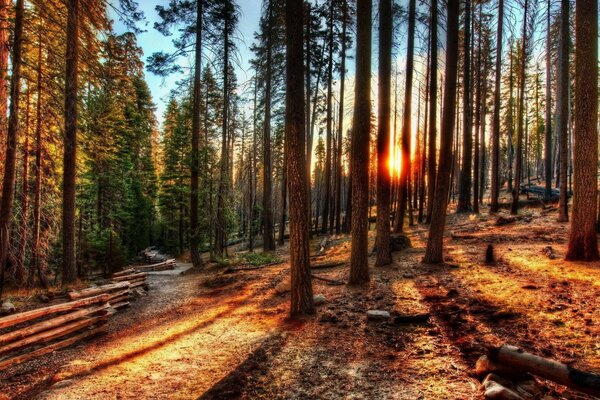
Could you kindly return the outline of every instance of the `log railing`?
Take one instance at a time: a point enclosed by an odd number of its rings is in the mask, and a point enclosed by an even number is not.
[[[99,295],[83,298],[69,302],[37,309],[7,316],[0,319],[0,371],[35,357],[50,353],[89,337],[105,332],[107,327],[106,323],[110,315],[109,309],[111,296],[108,292]]]

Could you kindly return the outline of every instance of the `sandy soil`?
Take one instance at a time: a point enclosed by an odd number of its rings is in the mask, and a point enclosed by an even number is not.
[[[328,298],[314,317],[293,321],[287,320],[288,294],[277,294],[274,287],[288,277],[290,267],[285,263],[255,270],[224,274],[224,266],[184,276],[151,276],[149,295],[133,303],[130,309],[112,318],[108,335],[0,373],[0,393],[16,399],[238,399],[481,399],[480,383],[472,376],[472,367],[487,345],[506,343],[592,371],[600,371],[599,322],[600,304],[600,263],[568,263],[563,261],[568,225],[555,223],[556,213],[550,209],[528,209],[521,214],[526,217],[505,226],[495,226],[497,216],[450,215],[447,241],[448,265],[431,267],[420,263],[424,251],[425,227],[413,227],[409,235],[414,247],[395,254],[393,266],[374,269],[371,284],[361,289],[314,280],[315,292]],[[395,315],[431,313],[430,323],[410,324],[366,321],[367,309],[384,309]],[[348,237],[333,237],[324,260],[347,259],[349,251]],[[590,399],[549,384],[548,399]],[[347,266],[314,271],[321,276],[337,280],[347,279]],[[482,262],[487,245],[493,244],[498,262],[490,266]],[[285,247],[278,252],[285,261]]]

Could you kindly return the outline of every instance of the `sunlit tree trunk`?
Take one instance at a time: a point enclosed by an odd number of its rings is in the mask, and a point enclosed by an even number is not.
[[[597,193],[598,131],[598,37],[598,4],[596,0],[577,0],[575,12],[576,35],[575,58],[575,121],[573,161],[574,169],[574,191],[571,229],[566,259],[570,260],[591,261],[600,259],[598,248],[596,229]]]
[[[307,218],[308,199],[306,182],[305,131],[304,98],[303,69],[302,22],[302,0],[286,0],[286,43],[287,47],[286,66],[286,115],[285,150],[288,155],[287,162],[287,170],[290,199],[290,254],[291,276],[291,315],[311,314],[315,312],[313,298],[309,251],[309,234],[310,224]]]
[[[11,2],[8,0],[0,0],[0,76],[4,77],[7,76],[8,68],[8,58],[10,50],[9,35],[9,9]],[[8,87],[6,79],[0,79],[0,143],[3,144],[6,142],[7,132],[7,120],[8,98]],[[0,159],[5,159],[5,148],[0,145]]]
[[[13,36],[12,59],[12,73],[10,87],[10,104],[7,139],[4,167],[4,172],[2,192],[2,198],[0,206],[0,294],[1,300],[10,241],[9,232],[14,196],[15,179],[16,151],[19,127],[18,119],[19,115],[20,81],[21,75],[23,31],[24,0],[17,0],[16,7],[14,32]]]

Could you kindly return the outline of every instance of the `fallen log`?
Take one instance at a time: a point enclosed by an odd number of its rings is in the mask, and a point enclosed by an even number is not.
[[[5,354],[30,345],[44,344],[58,338],[63,337],[87,327],[94,325],[100,321],[108,318],[108,314],[87,318],[72,322],[28,337],[11,343],[0,348],[0,355]]]
[[[28,321],[44,316],[60,312],[68,311],[82,307],[98,303],[106,303],[108,298],[108,294],[102,294],[100,295],[70,302],[37,309],[0,318],[0,329],[16,325]]]
[[[93,329],[85,331],[67,339],[63,340],[41,348],[34,351],[3,360],[0,361],[0,371],[10,366],[18,364],[33,358],[53,352],[57,350],[71,345],[81,340],[106,332],[107,328],[107,325],[102,325]]]
[[[130,282],[139,278],[143,278],[145,279],[147,275],[147,273],[143,272],[141,273],[133,274],[124,276],[116,277],[112,279],[113,282],[130,281]]]
[[[315,264],[311,265],[311,269],[323,269],[332,268],[340,266],[347,264],[347,261],[333,261],[335,262],[330,262],[318,264]]]
[[[129,268],[122,271],[112,274],[112,278],[128,275],[129,275],[136,272],[134,268]]]
[[[0,346],[8,343],[28,337],[37,333],[45,331],[62,325],[68,322],[101,312],[109,308],[109,304],[107,301],[106,303],[96,306],[75,311],[71,313],[37,323],[33,325],[23,328],[1,335],[0,336]]]
[[[341,285],[345,284],[345,282],[341,280],[337,280],[331,279],[316,275],[312,274],[312,278],[316,280],[318,280],[326,282],[332,285]]]
[[[489,350],[489,357],[491,361],[504,365],[512,369],[523,372],[527,372],[579,391],[595,396],[600,396],[600,375],[579,370],[559,362],[541,357],[525,352],[517,347],[509,345],[504,345],[498,348],[493,348]]]
[[[75,300],[88,297],[110,292],[129,288],[129,284],[126,280],[119,282],[101,286],[99,287],[93,287],[85,289],[78,291],[72,291],[67,294],[68,300]]]

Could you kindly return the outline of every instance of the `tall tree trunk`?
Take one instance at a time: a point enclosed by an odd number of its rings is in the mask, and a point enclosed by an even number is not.
[[[499,172],[500,154],[500,119],[501,97],[500,88],[501,82],[503,29],[504,15],[504,0],[498,0],[498,20],[497,29],[496,52],[495,74],[493,123],[492,142],[492,161],[491,184],[491,204],[490,211],[494,213],[499,211],[498,201],[500,186]]]
[[[524,132],[525,102],[526,70],[527,60],[526,61],[527,52],[526,50],[528,45],[527,36],[528,0],[525,0],[524,4],[523,21],[523,27],[521,47],[521,57],[519,89],[519,95],[518,118],[516,155],[514,185],[512,192],[512,199],[511,214],[516,215],[518,212],[518,199],[519,201],[523,164],[523,146]]]
[[[473,163],[473,212],[477,214],[479,213],[479,198],[480,194],[479,189],[479,179],[481,166],[480,163],[480,131],[482,123],[481,117],[482,101],[482,64],[481,50],[482,52],[482,32],[481,25],[483,20],[482,15],[482,10],[483,6],[480,3],[479,10],[478,26],[477,65],[473,67],[476,68],[474,81],[476,86],[475,91],[475,126],[474,135],[475,137]]]
[[[192,263],[194,267],[200,267],[203,263],[199,249],[199,228],[198,224],[199,200],[200,139],[201,135],[200,112],[201,92],[202,34],[202,16],[203,0],[197,0],[196,15],[196,40],[194,70],[193,97],[192,134],[191,164],[190,201],[190,252]]]
[[[311,41],[312,37],[311,26],[311,5],[309,2],[305,2],[305,23],[306,29],[304,38],[306,45],[305,70],[306,100],[305,98],[306,106],[306,162],[308,209],[308,216],[309,226],[311,225],[312,219],[312,191],[311,174],[312,168],[311,164],[312,156],[313,139],[311,129],[311,64],[312,60],[311,53]],[[309,230],[309,236],[311,236],[312,226]]]
[[[63,183],[63,216],[62,220],[63,240],[63,265],[62,278],[64,285],[74,282],[76,278],[75,233],[75,223],[76,205],[75,201],[76,189],[76,158],[78,111],[78,73],[79,51],[78,45],[79,37],[79,0],[67,0],[67,13],[66,67],[65,100],[65,127],[64,150]]]
[[[429,143],[427,161],[427,206],[426,223],[430,223],[435,190],[436,174],[436,155],[437,133],[437,94],[438,86],[437,82],[438,74],[438,6],[438,0],[431,0],[431,21],[430,30],[431,34],[430,47],[429,89],[429,102],[428,143]]]
[[[401,147],[402,153],[402,164],[400,174],[399,210],[396,214],[394,232],[403,232],[404,216],[406,212],[408,197],[411,172],[411,143],[412,127],[411,123],[412,109],[412,84],[414,69],[414,43],[415,31],[416,9],[416,0],[409,0],[408,29],[405,94],[403,112]]]
[[[368,223],[369,183],[369,147],[371,124],[370,117],[371,58],[372,0],[357,0],[357,24],[356,69],[355,96],[351,150],[352,208],[352,241],[350,275],[349,284],[361,284],[369,281],[368,256]]]
[[[26,272],[24,263],[25,255],[25,250],[28,237],[28,226],[27,228],[29,201],[29,151],[30,153],[29,142],[30,112],[30,91],[28,86],[27,94],[24,133],[25,139],[23,147],[23,163],[22,182],[21,205],[21,211],[20,209],[21,219],[19,228],[20,236],[16,258],[16,280],[19,285],[24,284],[26,277]]]
[[[343,142],[344,105],[346,62],[347,40],[347,24],[348,20],[347,7],[347,0],[343,0],[342,6],[343,10],[342,35],[340,73],[340,91],[338,125],[338,146],[337,175],[336,190],[337,194],[336,199],[336,217],[335,226],[336,234],[341,234],[341,214],[342,192],[342,187],[343,171],[342,164]]]
[[[44,59],[42,58],[43,40],[41,23],[38,28],[38,44],[37,85],[36,124],[35,178],[34,191],[33,224],[33,240],[31,252],[33,260],[32,264],[33,270],[31,270],[28,276],[28,287],[32,287],[34,283],[34,278],[36,271],[41,285],[45,288],[48,286],[46,276],[41,264],[40,245],[41,199],[41,192],[43,175],[42,164],[42,153],[43,149],[42,136],[42,120],[43,122],[42,109],[43,88],[42,84]]]
[[[392,262],[390,243],[390,192],[391,180],[389,164],[390,152],[390,115],[391,73],[392,27],[393,21],[391,0],[380,0],[379,5],[379,89],[378,100],[379,106],[377,148],[377,215],[376,258],[375,266],[385,266]]]
[[[545,146],[544,150],[545,166],[545,197],[550,199],[552,192],[552,111],[551,113],[552,107],[551,62],[551,41],[550,18],[551,1],[547,0],[547,27],[546,50],[546,93],[545,116]]]
[[[0,0],[0,76],[5,77],[8,75],[8,59],[10,50],[9,35],[9,8],[12,3],[7,0]],[[5,143],[7,138],[7,125],[8,95],[8,88],[7,79],[0,79],[0,143]],[[3,146],[0,146],[0,159],[5,159],[5,150]]]
[[[271,98],[272,76],[272,31],[273,17],[272,4],[270,0],[268,6],[267,39],[266,75],[265,100],[265,113],[263,143],[263,180],[263,197],[262,201],[263,225],[263,250],[268,251],[275,250],[275,244],[273,232],[272,190],[271,141]]]
[[[326,114],[326,148],[325,171],[325,191],[323,199],[322,233],[327,233],[328,227],[331,197],[332,159],[332,141],[333,127],[332,107],[333,63],[334,37],[333,27],[334,23],[334,18],[333,2],[331,2],[330,8],[328,45],[329,51],[328,64],[327,87]]]
[[[442,120],[440,139],[439,167],[437,177],[431,223],[424,262],[429,263],[443,263],[443,238],[448,198],[450,171],[452,162],[451,151],[453,143],[453,132],[455,120],[455,115],[458,54],[458,28],[459,0],[448,0],[447,48],[446,53],[445,90],[443,99]]]
[[[566,260],[592,261],[600,259],[596,230],[596,216],[598,196],[597,179],[598,145],[598,48],[598,4],[596,0],[577,0],[575,14],[576,34],[575,59],[575,121],[573,161],[574,169],[574,191],[571,229],[568,248],[566,256]]]
[[[230,159],[228,142],[229,132],[229,30],[229,17],[227,14],[224,18],[223,40],[224,44],[223,59],[223,103],[222,138],[219,184],[217,199],[217,210],[215,244],[215,254],[220,257],[223,257],[226,251],[226,229],[225,212],[228,189],[229,189],[229,176],[230,172],[228,159]]]
[[[0,207],[0,300],[2,297],[2,293],[4,282],[4,276],[8,258],[9,245],[10,241],[9,232],[14,197],[15,177],[16,153],[19,126],[18,121],[19,114],[21,66],[22,62],[21,55],[22,51],[23,33],[24,0],[17,0],[16,7],[14,32],[13,36],[12,59],[12,73],[10,87],[10,104],[6,151],[6,156],[4,164],[4,174],[2,192],[2,199]]]
[[[312,281],[309,252],[309,234],[310,224],[306,217],[308,212],[307,179],[305,161],[305,128],[304,101],[302,31],[302,0],[286,0],[286,43],[287,47],[286,80],[286,121],[285,150],[288,155],[287,168],[289,191],[293,199],[290,203],[290,253],[291,275],[291,305],[290,312],[292,316],[304,314],[315,314],[315,309],[313,300]]]
[[[472,160],[473,146],[472,123],[471,72],[471,0],[465,0],[465,21],[463,50],[464,54],[463,75],[463,132],[462,155],[462,164],[460,172],[459,187],[459,198],[457,208],[457,212],[467,212],[471,210],[471,194],[472,172]]]
[[[569,101],[570,97],[569,92],[569,22],[569,6],[570,8],[569,0],[561,0],[560,38],[559,42],[558,61],[557,104],[557,126],[559,145],[559,153],[558,157],[559,169],[559,174],[557,178],[560,186],[559,209],[558,222],[565,222],[569,221],[568,210],[567,179],[568,159],[568,145]]]

